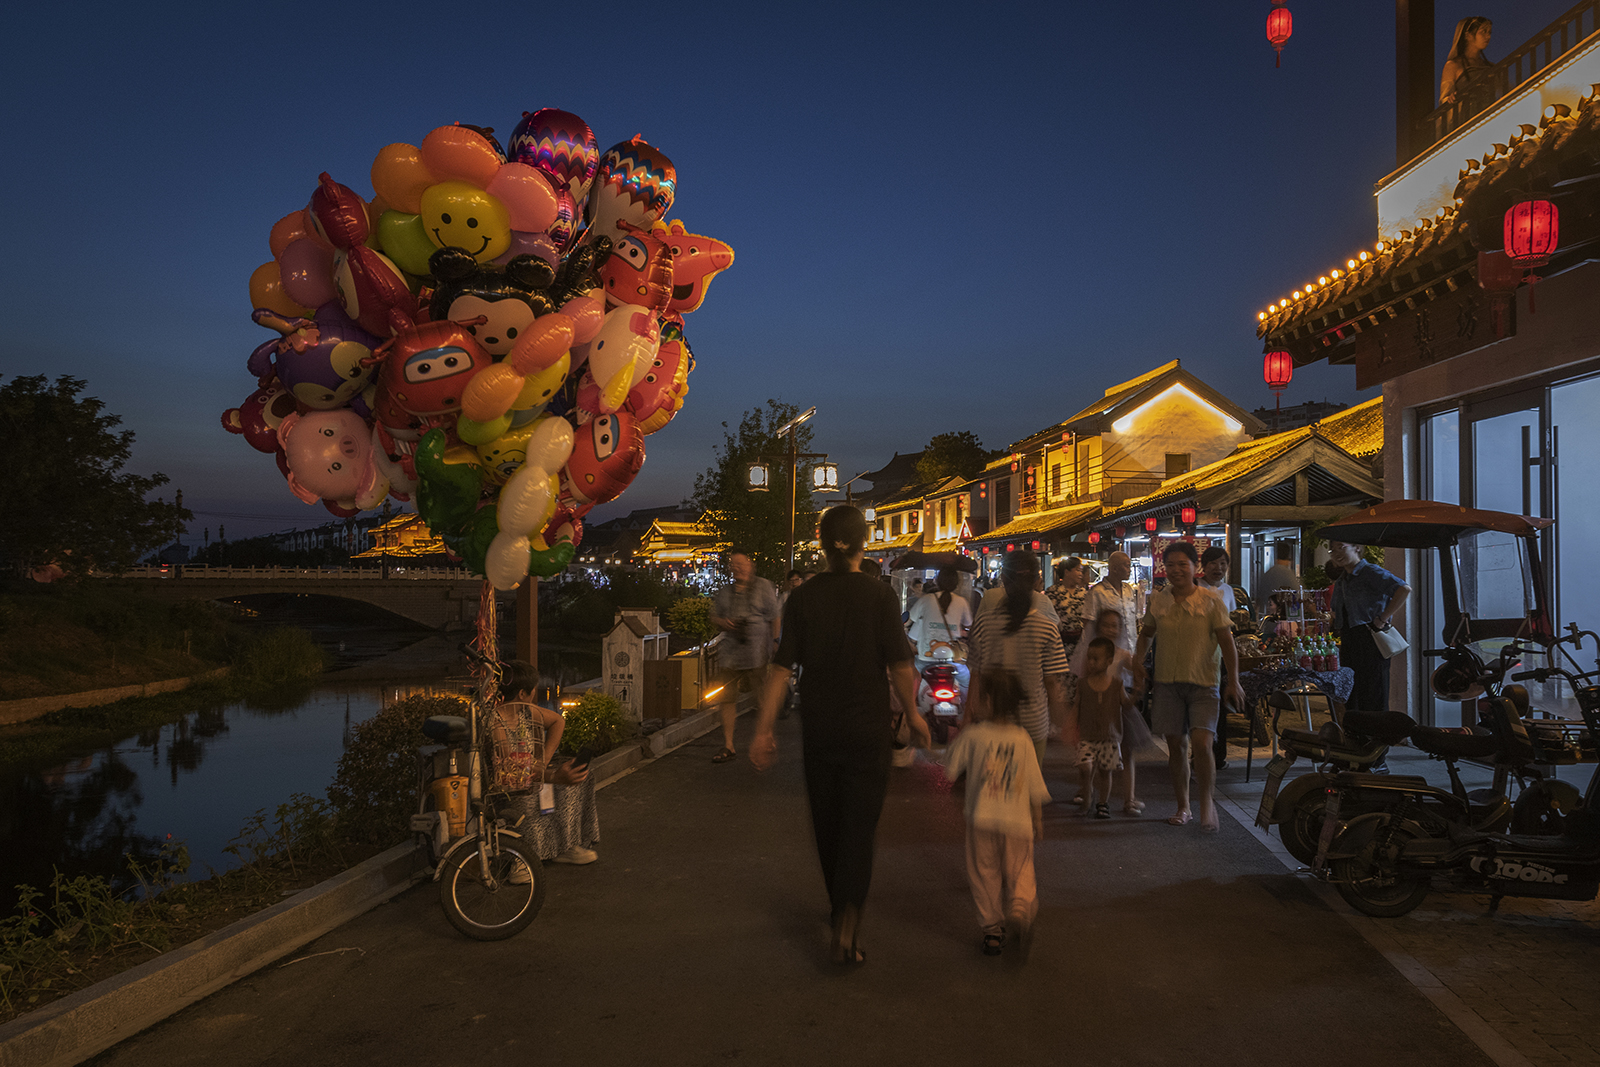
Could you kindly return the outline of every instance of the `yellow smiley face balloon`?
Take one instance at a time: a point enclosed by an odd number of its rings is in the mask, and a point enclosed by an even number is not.
[[[421,215],[425,231],[430,241],[439,248],[452,247],[465,250],[479,262],[490,262],[510,247],[510,223],[508,210],[498,198],[471,184],[459,181],[446,181],[431,186],[422,193]]]

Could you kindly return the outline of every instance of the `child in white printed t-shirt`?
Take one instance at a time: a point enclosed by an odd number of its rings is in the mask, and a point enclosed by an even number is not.
[[[1016,719],[1023,697],[1020,680],[1010,671],[993,670],[976,679],[972,708],[980,720],[965,727],[946,752],[946,773],[952,782],[966,777],[967,871],[982,930],[982,951],[989,956],[1001,954],[1008,931],[1024,946],[1038,907],[1033,858],[1033,841],[1042,839],[1042,805],[1050,799],[1038,763],[1032,739]]]

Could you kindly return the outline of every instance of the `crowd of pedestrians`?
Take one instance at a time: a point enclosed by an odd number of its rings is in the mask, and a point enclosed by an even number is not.
[[[868,527],[860,511],[846,505],[825,512],[818,533],[829,570],[814,577],[791,573],[780,596],[754,572],[747,554],[732,554],[733,583],[714,600],[712,622],[731,638],[730,685],[718,763],[733,758],[733,704],[740,689],[762,695],[749,759],[763,771],[777,761],[774,721],[785,712],[796,679],[801,720],[801,754],[816,846],[832,912],[831,959],[848,967],[863,963],[862,917],[872,869],[874,835],[885,798],[898,722],[918,748],[931,745],[930,727],[918,707],[919,672],[932,662],[964,656],[969,678],[963,727],[944,753],[946,778],[965,787],[967,869],[984,953],[999,954],[1009,940],[1025,945],[1037,906],[1032,847],[1042,836],[1042,806],[1052,801],[1042,774],[1047,742],[1054,735],[1070,747],[1078,774],[1077,807],[1090,818],[1139,817],[1146,808],[1135,792],[1137,757],[1164,750],[1177,804],[1165,822],[1215,834],[1219,824],[1213,794],[1221,747],[1213,748],[1226,705],[1244,708],[1230,615],[1237,608],[1225,551],[1178,541],[1163,546],[1164,584],[1147,598],[1132,580],[1132,562],[1124,552],[1110,554],[1103,580],[1090,584],[1082,560],[1066,559],[1046,593],[1035,553],[1017,550],[1004,557],[998,585],[984,593],[975,611],[958,591],[959,574],[950,566],[901,613],[898,595],[863,559]],[[1396,578],[1335,548],[1335,570],[1350,586],[1333,594],[1346,627],[1368,631],[1387,625],[1408,592]]]

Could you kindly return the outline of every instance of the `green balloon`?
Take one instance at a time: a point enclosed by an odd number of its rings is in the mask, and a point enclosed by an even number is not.
[[[463,415],[457,415],[457,434],[464,443],[476,446],[488,443],[500,437],[510,428],[512,414],[509,413],[487,422],[478,422]]]
[[[377,237],[383,253],[409,275],[429,276],[429,258],[437,248],[427,236],[422,216],[387,210],[380,216],[377,229]]]
[[[532,550],[529,570],[534,576],[547,578],[558,574],[566,568],[575,554],[575,546],[570,542],[563,542],[544,551]]]
[[[434,533],[442,537],[463,533],[476,512],[481,491],[482,469],[478,464],[445,462],[446,437],[443,430],[435,429],[426,433],[418,444],[414,458],[418,482],[417,505],[419,514]]]

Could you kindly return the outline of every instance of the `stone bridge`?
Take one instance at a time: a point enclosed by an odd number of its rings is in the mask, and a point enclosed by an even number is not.
[[[381,569],[327,568],[170,566],[136,568],[102,581],[111,586],[122,585],[170,602],[188,599],[225,600],[262,595],[303,594],[363,601],[431,628],[446,630],[470,628],[475,624],[484,579],[471,576],[465,569],[389,567],[387,575]]]

